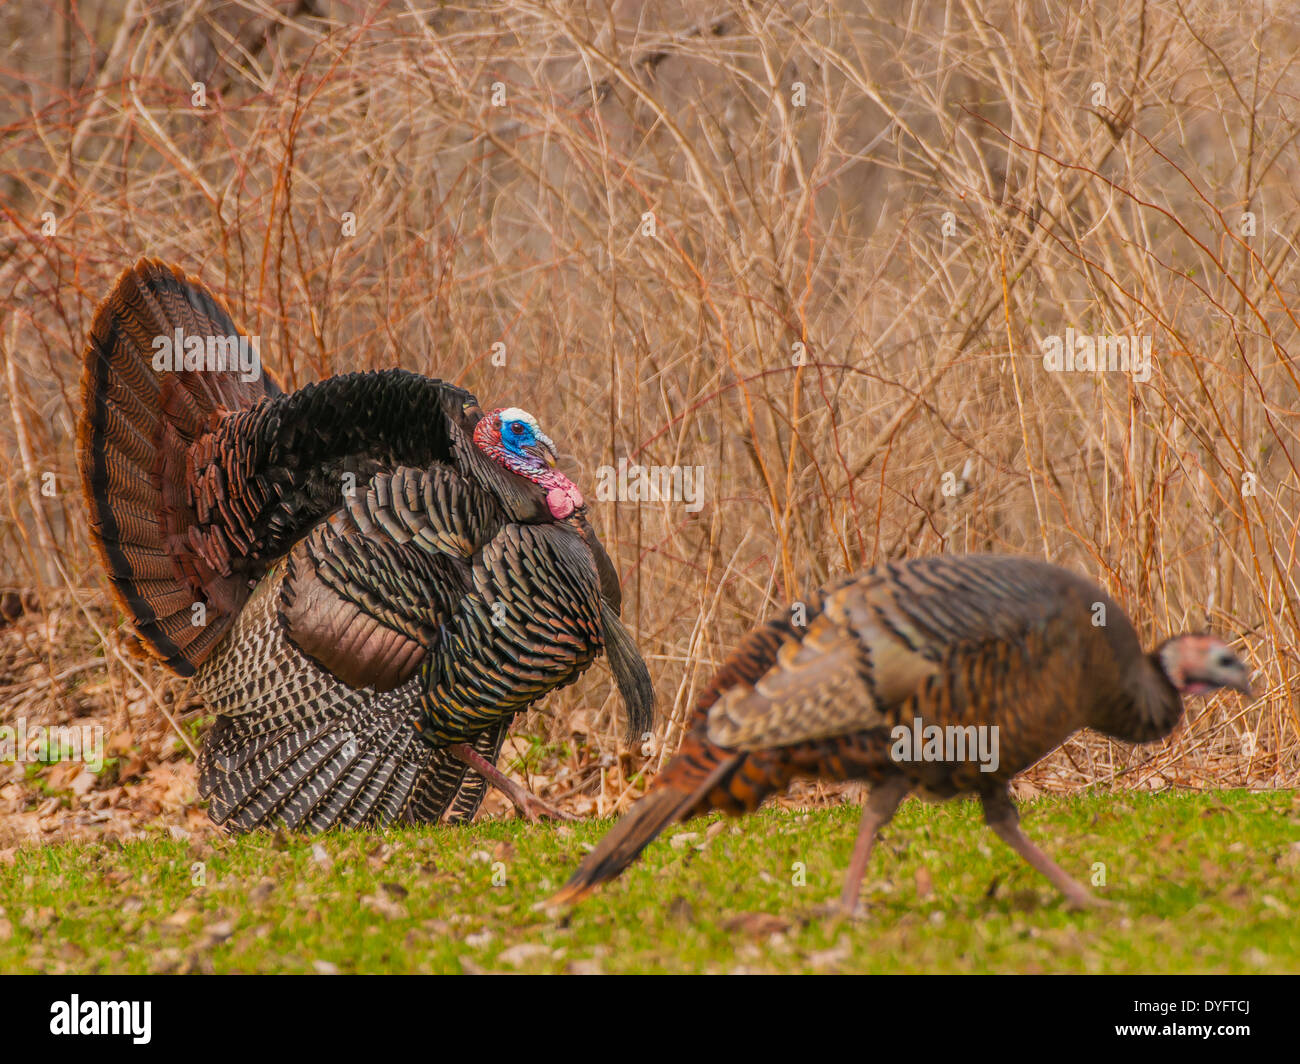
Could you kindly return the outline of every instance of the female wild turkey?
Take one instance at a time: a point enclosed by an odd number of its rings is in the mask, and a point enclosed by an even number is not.
[[[586,519],[582,494],[555,466],[555,447],[528,413],[514,408],[482,413],[473,395],[449,384],[399,370],[335,376],[286,395],[271,380],[222,363],[242,337],[226,311],[202,285],[160,262],[143,261],[124,273],[96,314],[85,360],[78,460],[95,542],[117,598],[145,647],[194,683],[219,717],[201,752],[199,788],[214,821],[236,831],[273,823],[310,830],[395,821],[462,820],[474,815],[489,780],[530,817],[548,810],[494,768],[510,719],[549,691],[575,681],[603,648],[608,654],[635,734],[649,726],[653,695],[645,666],[620,620],[618,575]],[[158,355],[173,340],[190,368],[173,373]]]
[[[1168,735],[1182,716],[1181,696],[1230,687],[1249,694],[1248,670],[1219,639],[1205,635],[1177,635],[1145,655],[1129,618],[1098,586],[1059,567],[1016,557],[975,555],[935,557],[890,564],[850,577],[818,593],[802,612],[791,610],[747,634],[700,696],[683,746],[645,795],[590,853],[551,904],[574,900],[619,874],[668,824],[715,809],[737,814],[752,810],[796,775],[869,781],[872,786],[841,898],[842,907],[852,912],[875,835],[912,789],[937,801],[970,792],[981,797],[987,825],[1078,906],[1095,899],[1023,835],[1007,784],[1085,725],[1126,742],[1148,742]],[[918,760],[907,751],[919,720],[923,726],[953,727],[964,741],[974,738],[970,725],[996,729],[997,768],[985,772],[977,759]]]

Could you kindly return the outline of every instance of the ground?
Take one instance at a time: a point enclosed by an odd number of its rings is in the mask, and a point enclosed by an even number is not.
[[[776,807],[740,820],[708,818],[669,830],[620,878],[565,914],[536,909],[608,827],[608,819],[552,826],[493,818],[465,827],[338,833],[316,838],[263,833],[248,837],[190,836],[174,825],[145,838],[17,847],[0,864],[0,971],[429,972],[1300,972],[1300,792],[1207,792],[1123,793],[1044,797],[1021,804],[1026,831],[1068,869],[1116,905],[1108,909],[1071,913],[1047,884],[984,829],[976,804],[906,802],[873,857],[864,885],[864,912],[852,921],[828,914],[851,850],[858,810],[852,803],[806,812]]]

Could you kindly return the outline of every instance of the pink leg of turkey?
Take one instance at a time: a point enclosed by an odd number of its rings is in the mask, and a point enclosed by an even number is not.
[[[507,777],[468,745],[461,743],[448,747],[448,751],[481,775],[493,786],[504,794],[515,806],[520,815],[532,823],[544,819],[573,820],[577,818],[550,806]]]
[[[1074,907],[1104,906],[1110,903],[1098,898],[1070,876],[1028,838],[1020,827],[1018,813],[1008,793],[1003,791],[982,795],[986,823],[1000,838],[1054,884]]]
[[[911,789],[911,782],[900,776],[891,778],[873,787],[863,809],[858,835],[841,894],[841,908],[846,915],[850,915],[856,910],[861,884],[877,832],[891,820],[898,806]]]

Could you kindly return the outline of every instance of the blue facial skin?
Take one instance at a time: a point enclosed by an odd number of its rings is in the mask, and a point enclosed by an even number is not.
[[[521,458],[530,458],[531,454],[524,449],[536,446],[537,441],[535,433],[530,425],[520,420],[504,420],[501,424],[501,436],[502,444],[506,450]]]

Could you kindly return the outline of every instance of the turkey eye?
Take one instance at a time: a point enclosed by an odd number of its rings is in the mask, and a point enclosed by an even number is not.
[[[523,426],[519,423],[512,423],[510,427],[512,432],[517,435],[522,434],[524,430],[523,431]]]

